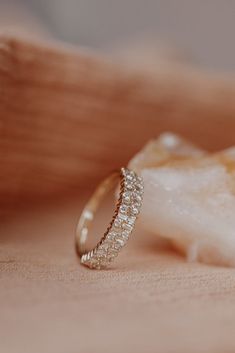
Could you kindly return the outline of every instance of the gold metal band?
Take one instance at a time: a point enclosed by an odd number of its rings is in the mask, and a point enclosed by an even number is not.
[[[99,185],[85,207],[81,215],[76,232],[76,243],[77,251],[81,258],[81,263],[91,268],[100,269],[107,267],[114,259],[125,244],[126,244],[133,229],[142,204],[143,190],[143,180],[136,173],[125,168],[121,168],[121,170],[113,173]],[[95,213],[100,203],[104,197],[115,185],[120,177],[120,193],[113,218],[100,241],[92,250],[88,251],[85,248],[87,240],[89,227],[94,218]]]

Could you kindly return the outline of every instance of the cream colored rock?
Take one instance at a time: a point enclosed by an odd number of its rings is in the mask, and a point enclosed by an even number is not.
[[[206,263],[221,265],[235,266],[235,147],[215,154],[210,154],[194,146],[175,135],[167,133],[162,135],[157,139],[149,142],[129,163],[129,167],[139,172],[143,176],[145,184],[144,202],[140,218],[142,226],[147,230],[159,236],[169,239],[174,246],[186,255],[189,261],[200,261]]]

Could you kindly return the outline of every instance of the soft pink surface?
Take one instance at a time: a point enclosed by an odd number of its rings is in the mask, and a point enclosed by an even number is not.
[[[180,256],[165,247],[158,245],[155,238],[137,231],[126,248],[109,271],[93,271],[80,266],[74,251],[74,227],[83,202],[82,198],[79,202],[54,206],[42,209],[32,210],[20,218],[1,226],[0,269],[0,351],[6,353],[68,353],[145,352],[190,353],[211,352],[235,352],[235,296],[235,270],[231,269],[205,266],[200,264],[189,264]]]

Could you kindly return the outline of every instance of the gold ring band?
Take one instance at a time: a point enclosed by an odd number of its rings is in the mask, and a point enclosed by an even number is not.
[[[86,205],[80,217],[76,232],[76,245],[77,251],[81,259],[81,263],[93,269],[102,269],[107,267],[112,262],[119,252],[127,242],[133,229],[141,207],[143,195],[143,179],[134,172],[125,168],[121,168],[121,170],[113,173],[98,186],[91,198]],[[115,185],[120,177],[120,191],[114,215],[106,231],[100,241],[93,249],[88,251],[85,247],[87,240],[89,226],[100,203],[104,197]]]

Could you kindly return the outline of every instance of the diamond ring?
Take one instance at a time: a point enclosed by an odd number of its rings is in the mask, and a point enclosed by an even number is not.
[[[108,267],[128,241],[130,235],[133,229],[141,207],[143,196],[143,179],[134,172],[126,168],[121,168],[121,170],[113,173],[98,186],[91,198],[86,205],[80,217],[76,232],[76,247],[82,264],[93,269],[102,269]],[[97,245],[91,250],[86,250],[86,244],[88,236],[88,232],[89,226],[93,220],[96,210],[106,194],[115,186],[119,178],[120,180],[120,189],[119,198],[117,202],[114,215],[105,233]]]

